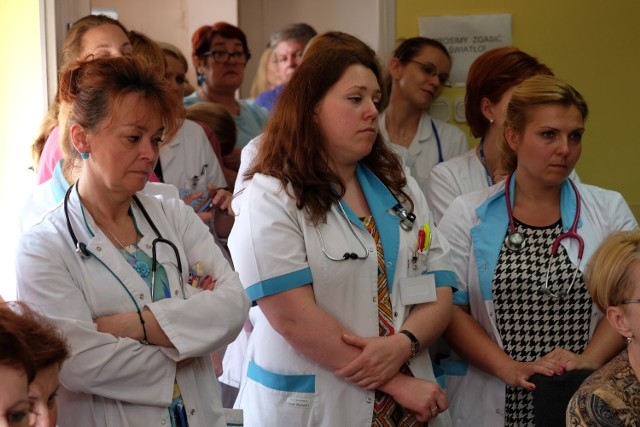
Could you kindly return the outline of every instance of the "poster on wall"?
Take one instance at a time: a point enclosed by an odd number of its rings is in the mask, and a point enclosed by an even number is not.
[[[451,83],[455,86],[464,86],[469,66],[477,57],[488,50],[498,47],[512,45],[511,14],[493,14],[491,15],[447,16],[425,17],[419,17],[419,30],[420,36],[436,39],[445,45],[451,55],[453,64],[450,79]]]

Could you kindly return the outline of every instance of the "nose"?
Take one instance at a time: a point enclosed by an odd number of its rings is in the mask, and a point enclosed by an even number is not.
[[[568,136],[562,136],[564,137],[558,139],[559,141],[557,151],[559,154],[564,156],[568,154],[569,152],[569,144],[570,144]]]
[[[140,145],[140,155],[143,159],[148,160],[154,163],[156,162],[159,156],[159,146],[151,138],[147,138],[145,142]]]
[[[367,108],[365,110],[365,117],[368,119],[376,120],[379,116],[379,112],[376,103],[373,99],[370,99],[367,104]]]

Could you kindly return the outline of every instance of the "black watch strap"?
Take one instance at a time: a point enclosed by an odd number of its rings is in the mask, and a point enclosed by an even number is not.
[[[401,333],[405,335],[410,339],[411,343],[411,357],[414,357],[420,350],[420,343],[419,341],[414,334],[407,330],[400,330],[399,333]]]

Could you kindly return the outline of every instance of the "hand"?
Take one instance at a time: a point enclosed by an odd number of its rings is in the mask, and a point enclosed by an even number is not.
[[[582,370],[595,370],[601,367],[600,365],[588,356],[584,354],[577,354],[561,348],[557,348],[543,357],[543,359],[552,360],[560,364],[565,371]]]
[[[142,340],[144,337],[142,326],[138,314],[134,312],[123,313],[99,317],[94,320],[95,323],[99,332],[107,333],[117,338],[129,338],[137,340]]]
[[[565,367],[558,360],[546,357],[530,362],[520,362],[512,360],[505,365],[499,376],[507,385],[514,387],[519,387],[531,390],[535,390],[535,385],[527,380],[534,374],[541,374],[546,376],[563,375]]]
[[[398,373],[403,363],[407,361],[410,356],[410,349],[407,343],[408,339],[404,335],[399,334],[383,337],[363,337],[345,334],[342,338],[345,343],[362,349],[362,353],[343,368],[336,370],[335,374],[364,389],[373,390],[386,383]]]
[[[395,400],[399,404],[414,414],[417,420],[423,423],[435,417],[441,412],[445,411],[448,407],[448,400],[442,388],[435,382],[416,378],[400,374],[391,380],[397,384],[393,387],[393,391],[389,393]]]
[[[217,283],[217,280],[212,277],[213,276],[207,275],[198,283],[198,287],[204,290],[207,290],[212,291],[215,287]]]
[[[210,196],[212,194],[212,206],[216,207],[221,211],[229,215],[233,215],[233,212],[231,208],[231,203],[233,195],[228,189],[224,188],[218,188],[212,185],[208,186]]]

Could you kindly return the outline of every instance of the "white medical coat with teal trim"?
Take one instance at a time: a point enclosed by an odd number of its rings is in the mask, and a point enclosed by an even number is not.
[[[369,252],[369,258],[337,262],[329,260],[323,253],[315,227],[275,178],[256,174],[246,188],[240,200],[237,217],[229,239],[229,245],[236,268],[249,297],[253,300],[312,283],[316,304],[356,334],[367,337],[378,336],[377,267],[376,246],[374,240],[349,208],[345,205],[351,224]],[[303,356],[272,328],[265,316],[258,308],[245,359],[244,373],[236,406],[243,409],[245,426],[338,426],[371,427],[375,393],[364,390],[338,377],[334,373]],[[391,209],[397,202],[385,186],[365,167],[359,166],[356,172],[379,230],[383,247],[394,315],[394,327],[398,330],[408,316],[411,306],[402,306],[399,295],[409,275],[423,278],[425,288],[439,286],[456,286],[449,259],[449,245],[433,225],[425,199],[414,180],[408,176],[408,190],[415,204],[416,221],[413,230],[408,232],[400,229],[398,216]],[[335,206],[327,215],[326,223],[319,225],[326,251],[335,258],[348,251],[363,255],[365,250],[354,235],[345,218]],[[411,258],[417,246],[418,229],[427,222],[434,232],[429,254],[420,256],[416,270],[412,268]],[[436,380],[428,352],[424,350],[410,361],[410,368],[416,377]],[[450,416],[446,411],[430,422],[431,426],[450,426]]]
[[[454,304],[470,306],[471,314],[489,336],[502,348],[502,342],[496,326],[492,289],[493,276],[509,223],[505,200],[504,181],[492,187],[456,198],[447,210],[439,224],[439,228],[451,244],[453,265],[460,288],[454,295]],[[505,383],[496,377],[468,364],[454,353],[449,362],[442,362],[447,374],[447,390],[452,420],[455,427],[499,427],[504,425],[505,397]],[[581,199],[581,210],[578,234],[583,238],[585,247],[581,267],[582,272],[590,258],[601,242],[610,234],[616,231],[635,229],[638,225],[627,204],[619,193],[584,184],[576,183]],[[561,191],[561,214],[563,228],[565,232],[572,226],[576,212],[576,197],[570,183],[566,180]],[[563,239],[561,243],[573,265],[577,263],[578,245],[576,239]],[[603,314],[593,304],[590,328],[591,337]],[[514,194],[515,178],[511,182],[511,194]]]
[[[238,278],[215,243],[206,226],[188,205],[175,198],[163,199],[137,194],[161,234],[177,246],[183,268],[185,300],[179,285],[175,254],[167,244],[157,244],[157,258],[167,271],[172,297],[152,303],[148,286],[98,227],[88,212],[83,215],[75,188],[69,198],[70,221],[78,240],[85,243],[92,256],[85,259],[77,255],[67,227],[63,205],[59,205],[22,235],[16,258],[18,297],[39,309],[61,330],[71,344],[71,354],[62,367],[58,422],[62,426],[157,426],[170,425],[168,408],[172,399],[175,379],[179,383],[190,427],[226,426],[210,354],[233,340],[241,329],[250,304]],[[103,316],[136,311],[133,299],[139,307],[150,309],[175,348],[141,344],[135,340],[98,332],[94,319]],[[188,284],[189,267],[198,261],[202,261],[205,273],[218,280],[214,291],[202,291]],[[142,237],[138,245],[151,258],[151,242],[157,237],[136,205],[132,203],[133,216]],[[178,368],[178,361],[194,359]]]

